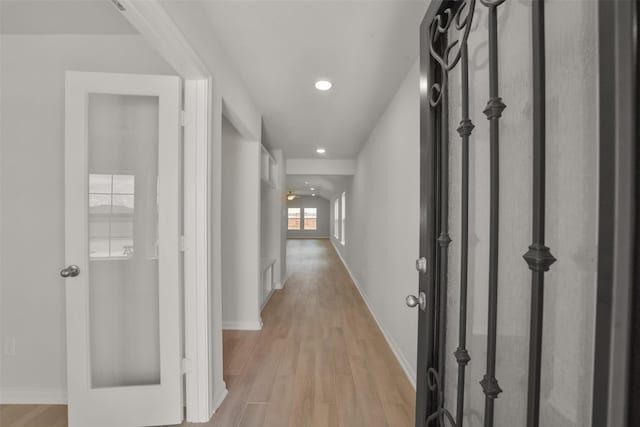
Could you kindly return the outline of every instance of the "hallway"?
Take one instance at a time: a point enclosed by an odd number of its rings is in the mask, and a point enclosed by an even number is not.
[[[224,375],[229,394],[210,422],[203,424],[184,423],[184,427],[206,426],[225,427],[337,427],[413,427],[415,393],[329,240],[305,240],[288,240],[287,247],[289,277],[283,290],[275,292],[263,312],[264,329],[260,331],[224,331]],[[66,408],[61,406],[2,405],[0,409],[0,426],[7,427],[66,426]]]
[[[275,292],[263,312],[263,331],[224,331],[224,371],[229,394],[211,422],[211,426],[274,427],[334,426],[349,427],[379,426],[400,427],[413,425],[414,391],[333,248],[328,240],[288,240],[287,245],[288,279],[283,290]]]

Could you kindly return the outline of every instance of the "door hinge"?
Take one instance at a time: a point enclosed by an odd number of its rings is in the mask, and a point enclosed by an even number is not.
[[[181,237],[180,235],[179,247],[181,252],[185,252],[186,248],[185,240],[185,236],[183,234]]]
[[[183,128],[185,125],[185,120],[186,114],[184,110],[181,110],[180,113],[180,124]]]
[[[111,0],[112,4],[121,12],[125,12],[126,10],[126,8],[119,2],[121,1],[115,0]]]
[[[181,373],[184,374],[191,373],[192,369],[192,363],[191,359],[185,358],[184,357],[181,361]]]

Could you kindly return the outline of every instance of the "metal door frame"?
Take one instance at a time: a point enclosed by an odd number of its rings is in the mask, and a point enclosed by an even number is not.
[[[600,0],[598,10],[599,93],[599,178],[597,294],[592,413],[592,426],[620,427],[637,424],[640,415],[630,399],[639,397],[640,377],[637,345],[640,338],[640,320],[637,315],[632,317],[634,299],[637,309],[638,299],[639,271],[634,266],[639,249],[636,204],[638,177],[638,100],[638,42],[637,38],[639,7],[637,2],[626,0]]]

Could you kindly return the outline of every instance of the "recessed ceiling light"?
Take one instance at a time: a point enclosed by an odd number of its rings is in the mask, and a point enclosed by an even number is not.
[[[308,181],[304,181],[304,182],[307,186],[309,183]]]
[[[310,190],[313,191],[316,189],[313,187],[311,187]]]
[[[316,196],[315,192],[313,195],[312,193],[312,197],[315,197]]]
[[[317,148],[316,151],[318,154],[322,154],[326,153],[326,149],[322,148]]]
[[[330,81],[326,80],[319,80],[315,82],[315,88],[318,90],[322,91],[326,91],[332,88],[332,84]]]

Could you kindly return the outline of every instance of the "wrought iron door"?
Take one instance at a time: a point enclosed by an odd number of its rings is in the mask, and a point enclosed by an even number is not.
[[[476,425],[493,426],[495,401],[502,392],[496,370],[499,277],[498,250],[499,239],[500,151],[501,116],[507,106],[500,95],[498,10],[506,0],[433,0],[422,23],[420,31],[421,69],[421,215],[420,257],[416,266],[420,272],[420,297],[407,299],[410,306],[420,303],[418,347],[416,426],[449,426],[462,427],[470,414],[465,414],[466,384],[474,381],[477,392],[483,394],[484,413],[478,413]],[[532,45],[526,48],[533,53],[532,88],[533,143],[532,152],[532,244],[527,248],[523,247],[522,269],[531,269],[531,286],[527,400],[525,418],[528,427],[539,426],[539,418],[544,274],[555,260],[544,243],[545,181],[545,117],[544,0],[535,0],[531,3]],[[488,276],[486,284],[486,349],[484,375],[479,378],[468,378],[467,370],[474,357],[467,347],[467,294],[470,286],[468,277],[469,219],[469,146],[474,124],[477,120],[488,120],[486,142],[488,146],[488,222]],[[475,31],[486,33],[489,97],[483,111],[485,117],[470,117],[468,37],[473,26]],[[453,243],[458,246],[460,266],[455,291],[459,298],[458,311],[455,315],[456,325],[447,325],[453,313],[448,313],[448,294],[454,285],[448,276],[451,239],[449,229],[451,188],[459,188],[456,201],[459,205],[459,234]],[[460,118],[455,139],[450,134],[450,97],[454,94],[459,97],[456,104]],[[453,354],[447,352],[447,326],[457,328],[457,345]],[[450,182],[450,162],[460,162],[460,182]],[[451,144],[460,144],[455,159],[450,153]],[[455,364],[455,368],[446,369],[448,364]],[[452,72],[457,67],[454,80]]]

